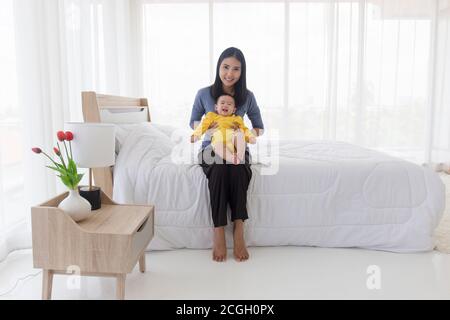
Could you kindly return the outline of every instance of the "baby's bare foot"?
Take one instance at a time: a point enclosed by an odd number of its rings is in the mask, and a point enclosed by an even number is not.
[[[236,220],[234,227],[234,256],[236,260],[240,262],[248,260],[249,256],[249,254],[247,250],[244,238],[244,234],[243,221],[241,220]]]
[[[245,161],[245,154],[241,154],[237,153],[239,161],[241,162],[239,163],[244,163]]]
[[[227,252],[225,236],[224,227],[214,228],[214,242],[212,256],[213,254],[213,260],[218,262],[222,262],[226,260],[226,256]]]
[[[233,154],[233,163],[236,165],[240,164],[240,160],[237,154],[235,154],[237,153]]]

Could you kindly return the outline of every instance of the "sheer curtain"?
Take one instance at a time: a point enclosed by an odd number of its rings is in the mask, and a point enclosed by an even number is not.
[[[196,90],[212,83],[217,59],[222,50],[230,46],[240,47],[246,56],[248,71],[248,86],[255,94],[261,108],[266,127],[279,130],[281,138],[341,140],[384,151],[418,163],[434,160],[442,161],[433,150],[438,135],[430,136],[435,104],[442,102],[433,99],[432,91],[439,90],[438,84],[447,73],[435,62],[449,57],[445,52],[443,5],[446,1],[424,0],[367,0],[281,1],[193,1],[164,3],[157,1],[143,1],[144,19],[144,44],[148,49],[144,55],[144,89],[153,105],[157,121],[172,121],[181,126],[185,126]],[[437,120],[447,122],[438,115]],[[443,148],[448,150],[448,141]],[[437,23],[438,14],[442,21]],[[174,90],[176,95],[167,94]]]
[[[433,93],[430,98],[431,104],[428,148],[429,157],[437,162],[449,162],[450,160],[450,63],[450,0],[441,1],[438,4],[438,9],[435,38],[436,43],[434,55],[435,55],[433,85],[432,83]]]
[[[259,103],[267,130],[277,130],[282,138],[340,140],[383,151],[417,163],[450,161],[450,91],[447,84],[450,79],[450,4],[448,0],[254,0],[240,1],[200,0],[172,1],[144,0],[1,0],[0,5],[0,68],[0,140],[1,144],[0,181],[0,260],[12,249],[30,246],[29,227],[30,207],[64,190],[54,174],[44,167],[45,161],[30,152],[31,146],[39,146],[49,151],[55,142],[55,132],[63,127],[64,121],[82,121],[80,92],[84,89],[113,94],[149,97],[153,121],[186,128],[196,91],[212,83],[219,54],[228,46],[240,47],[246,56],[248,68],[247,80]]]
[[[34,145],[51,152],[56,140],[56,131],[63,130],[65,121],[82,121],[81,100],[81,90],[93,90],[133,96],[138,94],[139,80],[135,46],[136,37],[130,37],[136,25],[130,0],[2,0],[0,12],[2,48],[1,71],[2,90],[0,96],[1,101],[0,128],[1,150],[0,183],[2,189],[0,200],[0,261],[12,250],[30,246],[30,207],[66,190],[54,173],[47,169],[45,159],[31,153],[30,148]]]
[[[16,66],[13,6],[13,1],[0,1],[0,48],[0,161],[0,261],[7,252],[13,248],[27,246],[26,233],[23,223],[25,212],[23,186],[24,182],[22,141],[23,137],[23,123],[17,101],[17,73]]]

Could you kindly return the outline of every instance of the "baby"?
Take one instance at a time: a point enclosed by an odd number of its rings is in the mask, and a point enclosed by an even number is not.
[[[215,107],[216,113],[212,112],[208,112],[201,124],[196,127],[191,137],[191,142],[193,143],[198,140],[206,132],[213,122],[217,122],[218,130],[215,131],[211,139],[211,144],[215,153],[228,162],[235,164],[245,162],[245,154],[246,142],[252,144],[256,144],[256,138],[248,128],[244,124],[242,117],[234,115],[236,108],[234,99],[231,95],[223,94],[216,101]]]

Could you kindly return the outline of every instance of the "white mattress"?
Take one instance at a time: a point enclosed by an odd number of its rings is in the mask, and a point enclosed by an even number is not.
[[[401,252],[427,251],[433,248],[432,234],[442,215],[445,203],[445,188],[439,177],[429,169],[385,154],[342,142],[324,141],[280,141],[278,172],[272,175],[261,174],[268,168],[267,163],[256,163],[252,165],[253,176],[248,189],[248,213],[245,234],[249,246],[273,246],[286,245],[332,247],[354,247]],[[210,248],[212,244],[212,227],[207,180],[201,168],[195,164],[196,152],[184,136],[181,144],[174,143],[173,128],[149,124],[140,124],[128,129],[126,136],[122,136],[121,147],[114,170],[114,200],[122,204],[155,204],[155,237],[148,248],[158,250],[180,248]],[[226,229],[228,246],[232,248],[231,223]],[[254,159],[258,158],[257,150],[252,146],[251,150]],[[183,155],[188,154],[184,162],[180,163]]]

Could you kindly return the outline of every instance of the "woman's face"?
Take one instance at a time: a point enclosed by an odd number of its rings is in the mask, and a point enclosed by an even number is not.
[[[228,57],[230,58],[225,58],[222,62],[220,66],[219,73],[219,75],[224,87],[229,88],[233,87],[239,80],[241,75],[241,63],[237,59],[233,57]]]

